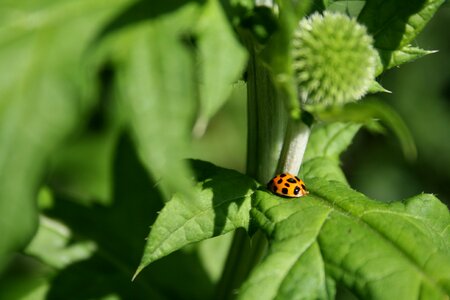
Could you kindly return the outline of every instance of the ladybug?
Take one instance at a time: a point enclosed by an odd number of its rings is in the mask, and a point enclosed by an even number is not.
[[[286,197],[299,197],[304,196],[309,193],[306,189],[304,182],[296,176],[288,173],[283,173],[276,176],[268,182],[267,187],[269,190],[278,195]]]

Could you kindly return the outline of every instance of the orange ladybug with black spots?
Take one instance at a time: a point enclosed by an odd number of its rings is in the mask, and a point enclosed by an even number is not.
[[[283,173],[276,176],[268,182],[267,187],[269,190],[278,195],[286,197],[299,197],[307,195],[309,193],[306,188],[304,182],[296,176],[288,173]]]

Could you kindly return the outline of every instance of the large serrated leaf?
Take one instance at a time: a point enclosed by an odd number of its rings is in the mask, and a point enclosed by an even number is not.
[[[442,299],[450,292],[450,273],[449,233],[450,216],[446,207],[435,196],[423,194],[405,201],[388,204],[373,201],[339,182],[331,182],[320,179],[309,179],[307,183],[310,192],[308,196],[294,200],[286,200],[264,192],[256,192],[252,215],[265,231],[271,243],[268,255],[254,271],[240,292],[240,299],[311,299],[331,299],[334,292],[333,284],[327,284],[327,278],[344,287],[360,298],[369,299]]]
[[[193,198],[187,198],[182,195],[175,195],[165,206],[152,226],[141,262],[135,276],[144,268],[151,263],[181,248],[186,245],[229,232],[238,228],[248,228],[251,196],[257,186],[254,180],[236,171],[220,168],[208,163],[194,160],[193,169],[199,171],[198,178],[202,180],[195,186]]]

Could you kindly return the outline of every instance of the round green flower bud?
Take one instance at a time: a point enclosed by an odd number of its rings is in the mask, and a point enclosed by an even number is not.
[[[376,63],[376,53],[372,45],[373,39],[368,35],[365,27],[357,23],[355,19],[342,14],[325,12],[323,15],[316,13],[300,21],[299,25],[294,34],[293,49],[294,66],[299,87],[300,98],[304,104],[325,105],[340,104],[360,99],[367,91],[374,79]]]

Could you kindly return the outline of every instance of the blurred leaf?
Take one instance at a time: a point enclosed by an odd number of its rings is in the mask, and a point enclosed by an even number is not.
[[[72,139],[52,156],[51,170],[47,180],[50,186],[59,192],[71,195],[79,201],[84,203],[95,202],[106,204],[111,199],[112,187],[112,174],[113,156],[119,133],[119,129],[116,125],[115,128],[109,128],[102,133],[84,132],[83,134]]]
[[[199,13],[197,5],[188,3],[169,14],[162,15],[151,23],[144,23],[125,32],[116,40],[116,45],[120,46],[122,50],[116,51],[120,56],[115,58],[118,69],[118,80],[121,96],[121,100],[126,112],[126,117],[132,128],[140,156],[148,170],[160,181],[159,185],[167,199],[176,191],[189,195],[191,190],[190,174],[187,164],[182,160],[187,152],[197,105],[194,57],[192,51],[183,43],[182,34],[189,33]]]
[[[200,158],[206,161],[209,161],[217,165],[222,165],[240,171],[245,170],[246,143],[247,133],[248,132],[241,130],[247,126],[247,117],[245,113],[247,103],[246,98],[247,94],[246,85],[242,80],[233,85],[232,94],[230,98],[213,118],[210,125],[204,136],[199,139],[193,139],[192,144],[192,151],[188,156],[194,158]],[[224,153],[233,153],[233,155],[224,155]]]
[[[200,66],[200,112],[194,130],[194,134],[198,136],[203,135],[210,118],[214,115],[227,99],[231,91],[231,84],[239,79],[245,66],[247,56],[245,50],[236,39],[235,35],[226,18],[218,2],[214,0],[209,0],[202,11],[195,29]]]
[[[114,60],[119,70],[119,85],[122,96],[121,98],[138,145],[140,155],[148,169],[160,182],[160,186],[168,200],[175,191],[190,195],[192,187],[189,169],[183,159],[189,151],[189,144],[192,132],[198,136],[202,135],[210,118],[224,102],[231,90],[231,83],[237,79],[245,63],[245,51],[238,43],[219,4],[211,0],[204,3],[193,1],[159,4],[157,10],[165,13],[156,14],[149,12],[147,17],[142,13],[142,20],[149,19],[153,22],[136,22],[132,17],[136,9],[148,8],[149,4],[138,4],[112,22],[106,33],[120,33],[116,36]]]
[[[47,1],[38,3],[26,1],[9,1],[2,4],[0,23],[0,94],[0,196],[0,234],[2,238],[0,245],[0,269],[5,260],[5,255],[22,247],[29,241],[37,225],[37,214],[35,204],[35,197],[42,178],[46,162],[52,152],[76,127],[92,106],[92,100],[86,75],[84,68],[86,63],[82,54],[90,40],[105,20],[125,1],[119,0],[109,2],[97,1]]]
[[[366,1],[364,0],[363,1],[359,0],[341,0],[339,1],[326,1],[328,5],[327,6],[327,10],[330,11],[339,12],[343,14],[345,14],[352,17],[357,17],[360,13],[364,6]]]
[[[446,207],[438,199],[431,195],[423,194],[404,201],[387,204],[373,201],[339,182],[317,179],[308,179],[307,185],[311,194],[299,199],[287,200],[262,191],[255,192],[252,214],[256,221],[265,231],[270,241],[270,246],[268,254],[260,265],[256,267],[239,294],[239,299],[312,299],[332,299],[336,284],[343,286],[361,299],[444,299],[450,291],[450,273],[449,233],[450,216]]]
[[[196,50],[195,53],[190,53],[190,57],[183,60],[197,60],[199,69],[196,74],[194,70],[186,70],[199,77],[198,95],[193,95],[200,98],[199,114],[193,132],[198,136],[203,135],[209,120],[217,111],[225,101],[231,90],[231,83],[239,78],[245,65],[246,55],[245,50],[238,42],[218,1],[213,0],[201,1],[183,1],[178,0],[158,3],[151,3],[144,1],[140,1],[133,4],[107,26],[99,37],[104,37],[134,25],[142,25],[143,21],[152,20],[166,25],[156,25],[161,31],[161,35],[169,34],[175,39],[160,48],[153,56],[157,56],[164,52],[164,48],[168,48],[175,44],[181,54],[185,50]],[[194,108],[197,104],[193,97],[191,100],[182,100]],[[187,82],[187,86],[197,84],[193,75]],[[162,21],[168,18],[173,18],[172,21]],[[177,78],[170,78],[171,83]],[[183,65],[183,61],[181,57],[179,62]]]
[[[94,242],[89,240],[81,241],[74,243],[72,239],[74,239],[73,235],[68,227],[61,223],[44,216],[40,216],[40,224],[37,232],[30,244],[27,247],[24,252],[29,255],[37,258],[42,262],[51,267],[57,269],[61,269],[78,261],[89,258],[96,249],[96,246]]]
[[[143,1],[127,1],[131,3],[108,23],[97,37],[98,41],[107,36],[126,29],[131,29],[137,25],[150,21],[160,20],[170,16],[169,15],[174,13],[176,14],[188,7],[195,9],[196,6],[205,2],[205,0],[172,0],[168,1],[159,1],[155,2]],[[189,19],[189,13],[179,21],[182,23]],[[187,20],[183,18],[187,16]]]
[[[399,115],[390,107],[382,102],[373,100],[365,100],[360,102],[350,103],[343,106],[314,111],[318,119],[328,122],[343,121],[360,123],[364,124],[378,119],[394,133],[398,139],[402,148],[404,154],[407,159],[412,160],[416,158],[417,153],[413,138],[408,128]]]
[[[255,181],[248,177],[232,170],[217,167],[209,163],[198,161],[193,161],[193,169],[197,174],[197,178],[200,182],[195,186],[195,194],[192,199],[176,195],[167,203],[152,226],[141,262],[136,272],[135,277],[149,264],[186,245],[209,238],[227,233],[241,227],[247,228],[249,223],[250,197],[257,185]]]
[[[280,18],[285,19],[281,22],[289,22],[291,26],[296,26],[298,22],[306,13],[311,5],[311,1],[283,0],[275,0],[274,2],[280,6],[280,12],[283,11],[284,16],[280,16]]]
[[[51,300],[65,299],[69,300],[88,299],[156,299],[168,299],[161,294],[148,283],[139,282],[139,284],[131,285],[125,273],[119,271],[111,262],[96,254],[89,259],[72,264],[60,271],[56,277],[52,280],[51,286],[45,298]]]
[[[56,194],[55,206],[44,212],[50,217],[57,220],[70,229],[70,234],[65,231],[64,236],[56,234],[43,236],[38,235],[31,245],[27,252],[54,267],[58,268],[51,285],[48,299],[61,299],[62,294],[64,299],[88,299],[104,297],[110,294],[119,294],[125,299],[144,299],[153,298],[161,300],[163,293],[147,275],[142,277],[147,279],[134,285],[130,284],[133,268],[139,261],[145,242],[143,237],[146,235],[148,226],[155,217],[156,211],[160,209],[163,202],[154,183],[147,175],[144,168],[139,162],[129,138],[125,137],[121,138],[116,151],[113,173],[114,183],[113,198],[109,206],[96,204],[84,205],[64,195]],[[72,253],[77,249],[88,250],[93,254],[89,258],[82,260],[79,251]],[[61,261],[65,257],[69,261]],[[89,247],[80,249],[84,245]]]
[[[50,276],[48,276],[41,266],[31,261],[33,260],[22,256],[17,256],[11,265],[13,268],[7,270],[3,277],[0,277],[0,299],[9,300],[13,300],[17,299],[24,300],[37,300],[46,299],[45,296],[50,286]]]
[[[96,202],[106,204],[112,197],[112,172],[115,147],[123,126],[122,125],[121,107],[118,106],[114,85],[114,71],[110,65],[102,65],[98,71],[96,80],[99,84],[97,102],[90,113],[82,129],[64,143],[51,157],[50,170],[46,180],[47,184],[54,190],[71,196],[84,203]]]

